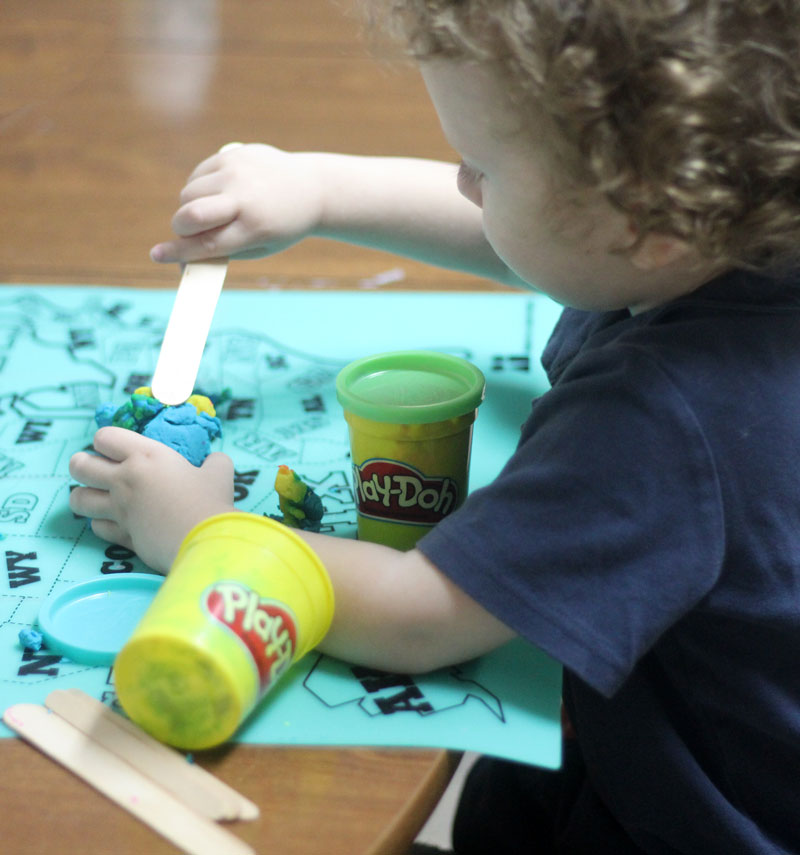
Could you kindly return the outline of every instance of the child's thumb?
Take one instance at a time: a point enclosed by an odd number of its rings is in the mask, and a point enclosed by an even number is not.
[[[222,452],[213,452],[207,456],[201,468],[207,472],[221,478],[233,479],[234,468],[232,459],[226,454]]]

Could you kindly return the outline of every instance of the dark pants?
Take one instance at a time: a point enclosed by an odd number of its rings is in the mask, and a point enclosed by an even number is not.
[[[636,847],[600,801],[587,781],[583,760],[576,739],[564,740],[562,769],[555,771],[484,757],[478,760],[468,775],[454,822],[453,839],[456,855],[600,855],[641,855],[641,850]]]

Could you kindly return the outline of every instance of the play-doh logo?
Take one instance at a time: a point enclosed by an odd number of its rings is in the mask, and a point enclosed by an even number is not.
[[[257,592],[239,582],[228,580],[215,583],[203,593],[203,607],[207,613],[234,633],[250,653],[257,669],[262,693],[266,690],[291,663],[297,641],[297,630],[295,618],[285,605],[273,600],[260,597]]]
[[[398,461],[383,459],[371,459],[353,467],[353,479],[358,510],[362,515],[377,519],[411,524],[434,525],[456,508],[459,503],[459,492],[457,483],[452,478],[426,476],[413,467]]]

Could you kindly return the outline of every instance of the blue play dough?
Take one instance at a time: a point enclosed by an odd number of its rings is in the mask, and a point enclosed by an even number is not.
[[[20,644],[27,650],[38,651],[42,648],[43,638],[40,632],[30,628],[25,628],[19,631],[18,637]]]
[[[137,414],[138,418],[130,418],[130,427],[143,435],[161,442],[179,453],[196,466],[200,466],[211,451],[210,442],[221,435],[221,423],[218,417],[213,417],[204,412],[198,413],[193,404],[187,403],[176,406],[166,406],[155,400],[136,395],[139,408]],[[109,402],[96,407],[95,418],[98,428],[114,424],[114,418],[120,409]]]
[[[219,418],[210,416],[203,412],[198,413],[192,404],[186,403],[175,407],[165,407],[149,421],[142,432],[143,435],[161,442],[177,451],[196,466],[200,466],[210,452],[210,442],[221,435],[221,427]]]

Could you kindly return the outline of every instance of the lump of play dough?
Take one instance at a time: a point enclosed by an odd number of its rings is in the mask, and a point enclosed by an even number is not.
[[[283,516],[274,518],[291,527],[318,532],[321,527],[321,522],[324,512],[322,501],[312,488],[305,484],[293,470],[285,465],[280,465],[275,480],[275,488],[279,497],[279,506]]]
[[[203,412],[199,412],[188,402],[181,405],[162,409],[142,430],[143,435],[157,440],[174,449],[196,466],[200,466],[211,451],[210,442],[221,435],[220,420]]]
[[[185,403],[175,406],[167,406],[153,397],[149,387],[141,387],[133,392],[129,401],[117,408],[110,404],[103,404],[96,409],[95,417],[98,427],[111,425],[126,428],[161,442],[177,451],[196,466],[200,466],[211,451],[211,441],[221,435],[221,424],[212,401],[206,396],[198,394],[191,396]]]
[[[140,387],[133,392],[129,400],[117,407],[111,402],[100,405],[96,410],[95,417],[98,427],[111,425],[126,428],[141,433],[144,427],[165,405],[160,402],[152,396],[149,387]]]
[[[31,628],[24,628],[18,632],[19,641],[24,649],[32,651],[38,651],[41,649],[43,642],[43,637],[41,633]]]

